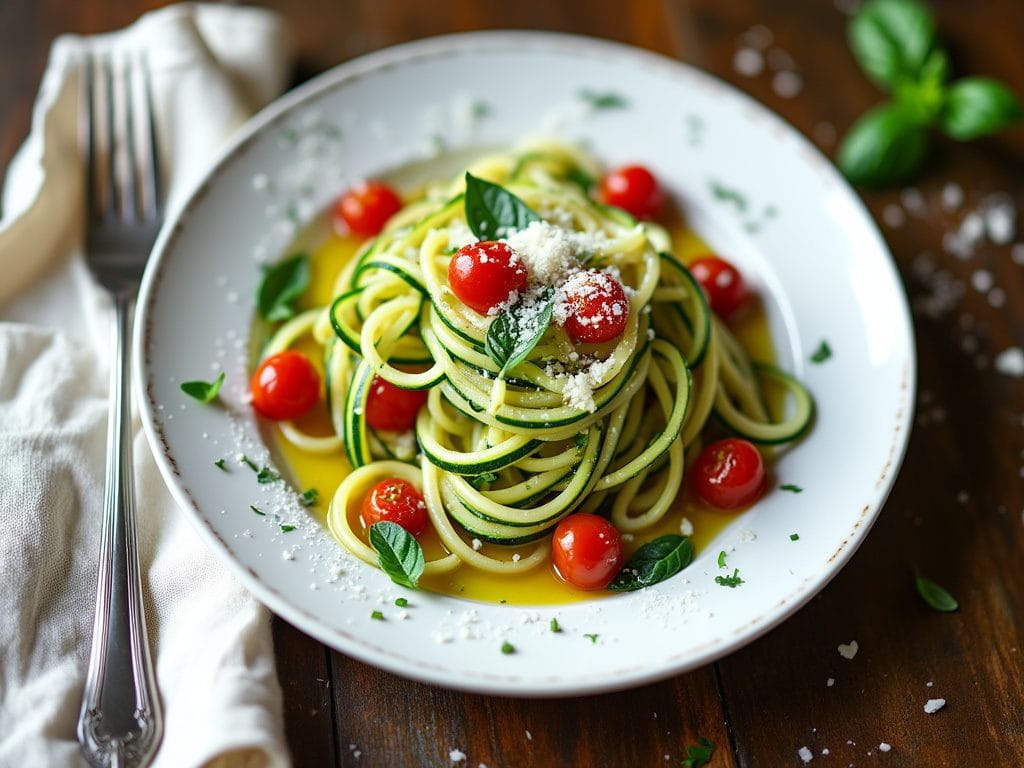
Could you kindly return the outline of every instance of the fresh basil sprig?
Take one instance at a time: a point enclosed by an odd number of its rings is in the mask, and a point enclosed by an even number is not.
[[[272,265],[266,268],[258,290],[257,307],[262,318],[269,322],[279,322],[293,317],[296,312],[293,303],[308,287],[310,280],[308,257],[307,253],[299,253],[294,256]]]
[[[949,56],[937,41],[935,20],[927,6],[918,0],[867,0],[849,23],[848,36],[850,47],[865,73],[878,87],[892,95],[891,100],[868,111],[851,127],[838,148],[837,161],[844,174],[854,183],[878,187],[904,181],[919,169],[930,145],[930,129],[937,128],[953,139],[965,141],[998,132],[1024,119],[1024,106],[1007,86],[991,78],[971,77],[949,82]]]
[[[485,351],[492,360],[501,367],[498,376],[503,379],[507,372],[525,360],[543,336],[550,324],[554,305],[554,291],[548,288],[543,295],[533,300],[521,300],[501,313],[491,322],[485,337]]]
[[[371,525],[369,533],[369,542],[378,554],[378,561],[383,571],[397,584],[414,589],[418,588],[418,582],[425,568],[425,560],[423,552],[417,540],[408,532],[398,524],[388,521],[383,521]]]
[[[494,240],[516,231],[524,229],[532,222],[540,221],[540,217],[517,196],[498,185],[476,177],[467,172],[464,205],[466,219],[468,227],[479,240]]]
[[[689,565],[693,558],[693,547],[690,538],[674,534],[666,534],[640,547],[610,584],[608,588],[615,591],[632,591],[658,583],[674,575]]]
[[[225,373],[221,372],[217,378],[212,382],[208,382],[200,380],[188,381],[181,383],[180,387],[183,392],[193,398],[205,404],[212,402],[217,396],[225,380]]]

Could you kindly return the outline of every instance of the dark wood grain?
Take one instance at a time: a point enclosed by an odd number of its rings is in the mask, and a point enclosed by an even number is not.
[[[407,681],[331,652],[278,619],[274,629],[290,744],[297,766],[445,766],[455,748],[474,766],[678,766],[688,746],[704,735],[718,743],[712,768],[801,765],[798,749],[808,747],[817,765],[1010,766],[1024,765],[1024,516],[1024,386],[992,368],[1000,351],[1024,344],[1024,267],[1011,259],[1011,245],[982,242],[966,260],[945,252],[942,238],[990,194],[1003,193],[1024,207],[1024,130],[968,145],[938,140],[926,172],[914,183],[926,204],[918,216],[901,207],[901,190],[863,191],[864,200],[882,225],[913,306],[919,365],[915,427],[900,477],[869,538],[834,582],[785,624],[718,664],[637,690],[588,698],[533,701],[470,695]],[[627,41],[701,66],[764,102],[831,154],[838,135],[883,96],[862,76],[846,46],[844,4],[818,0],[664,0],[571,2],[418,3],[395,0],[277,0],[263,4],[280,9],[290,21],[299,47],[299,79],[381,46],[434,34],[490,28],[552,29]],[[31,106],[51,40],[60,32],[90,33],[122,26],[155,3],[144,1],[5,0],[0,9],[0,167],[5,167],[28,128]],[[1024,6],[1019,0],[988,0],[982,3],[935,0],[941,33],[951,46],[956,74],[995,74],[1024,94],[1024,61],[1019,48]],[[771,47],[788,54],[802,81],[800,93],[784,98],[773,86],[771,66],[754,77],[738,74],[733,58],[753,25],[763,25],[773,33]],[[913,589],[915,567],[948,588],[961,601],[958,613],[940,614],[927,609]],[[952,181],[964,189],[965,202],[954,211],[942,208],[943,189]],[[856,640],[860,647],[854,659],[841,658],[836,646]],[[930,716],[922,709],[929,698],[946,698],[946,708]],[[998,291],[977,289],[989,278]]]

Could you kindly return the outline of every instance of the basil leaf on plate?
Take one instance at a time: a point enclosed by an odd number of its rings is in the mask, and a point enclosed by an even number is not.
[[[221,372],[219,376],[212,382],[208,382],[200,380],[189,381],[181,383],[180,387],[183,392],[193,398],[203,403],[207,404],[213,401],[217,396],[225,380],[225,373]]]
[[[893,90],[902,82],[918,80],[936,41],[935,21],[927,8],[916,0],[868,0],[853,17],[848,28],[848,39],[850,47],[864,71],[875,84],[884,90]]]
[[[418,588],[418,581],[425,569],[425,560],[423,552],[417,540],[398,524],[388,521],[384,521],[372,524],[369,533],[369,542],[378,554],[378,561],[382,569],[395,583],[414,589]]]
[[[498,376],[502,377],[517,365],[525,361],[544,334],[550,325],[554,304],[554,290],[548,289],[538,297],[522,299],[498,315],[490,324],[485,339],[485,351],[492,360],[501,367]]]
[[[674,534],[667,534],[645,544],[638,549],[607,588],[616,591],[631,591],[658,583],[676,574],[690,564],[693,558],[693,547],[690,538]]]
[[[949,87],[939,119],[940,128],[953,139],[966,141],[997,132],[1021,120],[1024,116],[1024,107],[1013,92],[1007,86],[991,78],[979,77],[971,77],[957,80]]]
[[[874,108],[861,117],[845,136],[838,150],[837,161],[841,170],[852,183],[870,186],[879,186],[896,183],[906,178],[917,169],[927,149],[929,137],[926,126],[912,119],[902,105],[895,103]]]
[[[269,322],[279,322],[293,317],[296,312],[293,303],[308,287],[310,279],[308,257],[307,253],[300,253],[292,257],[265,268],[264,275],[258,290],[257,307],[262,318]]]
[[[915,585],[918,593],[928,606],[938,612],[953,612],[959,609],[958,602],[950,593],[930,579],[918,574],[915,578]]]
[[[499,185],[475,177],[467,172],[464,205],[467,224],[475,236],[481,240],[494,240],[516,231],[524,229],[531,223],[542,219],[519,198]]]

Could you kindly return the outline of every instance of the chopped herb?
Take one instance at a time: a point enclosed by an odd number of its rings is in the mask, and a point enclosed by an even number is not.
[[[309,284],[310,274],[307,253],[300,253],[292,257],[265,268],[263,278],[258,290],[257,307],[261,316],[268,322],[277,322],[289,319],[297,313],[292,303],[305,291]]]
[[[281,524],[280,527],[281,531],[287,533],[295,530],[297,526],[289,524]]]
[[[300,495],[299,500],[300,504],[305,507],[309,507],[315,505],[319,499],[319,491],[315,488],[309,488]]]
[[[403,608],[409,605],[407,598],[403,597],[399,597],[395,599],[394,604],[395,606]]]
[[[715,746],[714,742],[704,737],[699,737],[699,745],[692,745],[687,747],[687,756],[682,762],[683,768],[700,768],[710,762]]]
[[[474,119],[477,120],[481,119],[491,114],[492,110],[491,106],[486,102],[482,100],[474,100],[471,106],[471,114]]]
[[[212,382],[208,382],[200,380],[188,381],[181,383],[180,387],[183,392],[193,398],[205,404],[212,402],[217,396],[225,380],[225,373],[221,372],[217,378]]]
[[[734,569],[733,574],[729,576],[716,576],[714,580],[717,584],[731,588],[734,588],[745,582],[739,576],[738,569]]]
[[[374,620],[378,620],[383,621],[384,617],[383,612],[379,610],[375,610],[371,612],[370,618]]]
[[[721,568],[726,568],[726,557],[727,555],[725,550],[721,550],[719,554],[717,559],[718,567]]]
[[[689,565],[693,558],[693,547],[689,538],[674,534],[667,534],[645,544],[638,549],[609,585],[609,589],[615,591],[631,591],[658,583],[674,575]]]
[[[743,193],[735,189],[728,187],[720,182],[712,180],[711,183],[711,191],[714,198],[720,201],[733,203],[740,212],[746,212],[748,205],[747,199]]]
[[[515,648],[509,641],[503,641],[501,648],[501,652],[506,655],[515,653]]]
[[[257,472],[257,482],[261,484],[268,484],[280,479],[280,475],[268,466],[264,466]]]
[[[592,643],[592,644],[596,644],[599,634],[595,633],[584,633],[584,637],[588,638]]]
[[[959,609],[958,601],[945,589],[926,577],[916,574],[915,582],[918,593],[928,606],[937,612],[953,612]]]
[[[575,446],[579,449],[585,448],[588,442],[588,433],[584,432],[580,432],[574,436],[574,440]]]
[[[558,618],[552,618],[549,625],[551,633],[558,633],[562,632],[562,629],[557,619]]]
[[[227,471],[225,461],[222,457],[213,462],[215,466],[224,471]]]
[[[369,536],[370,545],[378,552],[378,561],[382,569],[395,583],[414,589],[418,587],[418,581],[424,570],[425,562],[423,551],[415,538],[398,524],[388,521],[376,522],[370,527]]]
[[[527,359],[550,325],[554,306],[554,291],[549,288],[541,299],[543,305],[538,312],[536,306],[528,306],[522,300],[500,314],[490,323],[485,338],[485,352],[501,368],[497,378],[503,378],[507,372]]]
[[[810,357],[811,362],[819,364],[824,362],[832,357],[832,351],[830,346],[827,341],[822,340],[817,348]]]
[[[780,490],[795,493],[803,493],[803,488],[799,486],[792,484],[784,484],[780,486]]]
[[[259,473],[259,467],[250,459],[245,455],[243,454],[239,456],[239,462],[246,465],[255,472]]]
[[[254,505],[249,504],[249,506],[252,511],[257,514],[261,516],[265,516],[267,514],[261,510]]]
[[[791,541],[797,541],[801,538],[800,537],[798,533],[794,533],[789,536]]]
[[[527,227],[531,223],[542,219],[519,198],[499,185],[477,178],[467,172],[464,207],[467,224],[475,236],[482,240],[496,239]]]
[[[485,486],[488,485],[498,479],[498,474],[491,472],[486,472],[479,475],[473,476],[469,478],[469,482],[475,489],[480,490]]]
[[[626,108],[629,102],[625,97],[620,94],[611,91],[605,92],[598,92],[587,89],[582,89],[578,91],[578,97],[582,100],[588,103],[590,107],[597,110],[604,109],[619,109]]]

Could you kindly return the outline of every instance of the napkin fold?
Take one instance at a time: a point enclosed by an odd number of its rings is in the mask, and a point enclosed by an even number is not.
[[[169,207],[178,206],[240,122],[285,88],[291,50],[280,17],[260,9],[206,5],[177,5],[148,14],[124,31],[92,38],[64,36],[54,43],[34,112],[31,133],[10,166],[3,191],[0,247],[0,766],[82,766],[75,731],[91,637],[104,480],[111,310],[104,293],[92,282],[80,251],[83,173],[78,154],[77,54],[86,46],[146,50],[152,74],[155,115],[170,184]],[[276,767],[289,765],[268,612],[242,588],[204,545],[166,490],[136,418],[134,450],[140,551],[151,641],[165,717],[164,737],[154,764],[159,768],[214,766]]]

